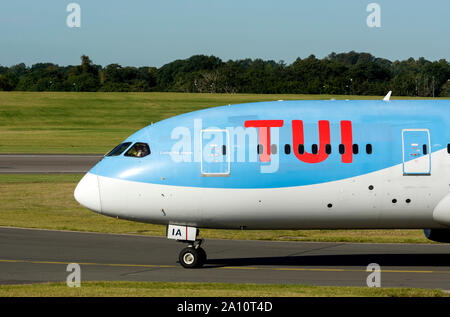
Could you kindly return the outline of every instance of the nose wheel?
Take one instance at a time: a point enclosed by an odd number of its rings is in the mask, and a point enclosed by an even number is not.
[[[199,268],[203,266],[206,261],[207,257],[206,253],[203,248],[199,247],[190,246],[185,248],[180,252],[179,257],[179,261],[181,265],[185,268]]]
[[[203,240],[201,239],[197,239],[198,233],[198,229],[194,227],[174,225],[167,225],[167,238],[176,240],[180,242],[187,243],[188,247],[184,248],[179,255],[179,261],[181,265],[185,268],[199,268],[203,266],[207,260],[207,256],[205,251],[201,247]]]

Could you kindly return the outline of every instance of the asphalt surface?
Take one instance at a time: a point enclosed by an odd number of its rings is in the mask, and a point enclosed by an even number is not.
[[[85,173],[93,167],[96,163],[102,159],[103,155],[44,155],[38,154],[34,155],[30,154],[24,155],[17,155],[2,154],[0,157],[0,174],[17,174],[40,173]]]
[[[69,273],[66,269],[69,263],[79,263],[81,268],[81,282],[91,280],[122,281],[212,282],[245,283],[291,283],[318,285],[365,286],[369,274],[366,270],[368,264],[377,262],[381,267],[381,287],[408,287],[431,288],[450,290],[450,245],[440,244],[371,244],[283,242],[254,241],[208,240],[202,245],[208,254],[208,261],[203,269],[184,269],[177,263],[179,251],[183,248],[184,244],[158,237],[53,231],[9,228],[0,228],[0,284],[12,284],[54,281],[65,281]]]

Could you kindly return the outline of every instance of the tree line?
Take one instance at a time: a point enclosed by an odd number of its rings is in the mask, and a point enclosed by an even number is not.
[[[28,67],[23,63],[9,67],[0,67],[0,90],[9,91],[78,91],[142,92],[149,91],[216,93],[315,94],[383,95],[391,89],[396,96],[450,97],[450,63],[443,59],[436,61],[430,61],[423,58],[391,62],[386,59],[374,57],[370,54],[351,51],[347,53],[332,53],[320,60],[313,55],[303,59],[298,58],[289,66],[283,61],[276,62],[272,60],[248,59],[223,61],[219,58],[214,56],[196,55],[186,59],[173,61],[159,68],[153,67],[134,67],[111,64],[104,67],[94,64],[88,56],[82,55],[80,65],[72,66],[61,66],[51,63],[38,63]]]

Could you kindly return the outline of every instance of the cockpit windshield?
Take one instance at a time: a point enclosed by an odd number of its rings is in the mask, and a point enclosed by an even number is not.
[[[150,154],[151,152],[149,146],[147,145],[149,144],[137,142],[139,143],[135,143],[124,155],[125,156],[132,157],[136,157],[141,158],[146,156]]]
[[[126,142],[121,144],[120,144],[113,149],[108,153],[104,156],[118,156],[124,152],[132,143],[130,142]]]

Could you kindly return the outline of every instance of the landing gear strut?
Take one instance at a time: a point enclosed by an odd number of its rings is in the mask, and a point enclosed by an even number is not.
[[[198,229],[194,227],[183,226],[173,225],[168,225],[167,230],[167,237],[181,242],[188,243],[188,247],[184,248],[179,255],[179,261],[181,265],[185,268],[198,268],[203,266],[207,259],[206,252],[201,247],[203,240],[197,238],[198,233]]]
[[[207,259],[207,255],[203,248],[200,247],[202,240],[197,240],[195,244],[190,245],[182,250],[179,255],[179,261],[181,265],[185,268],[199,268],[203,266]]]

